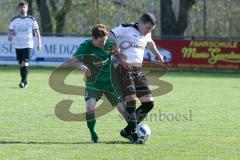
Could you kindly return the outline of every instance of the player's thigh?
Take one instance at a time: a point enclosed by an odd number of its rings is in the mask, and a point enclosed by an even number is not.
[[[16,49],[16,58],[18,62],[18,64],[21,64],[22,62],[22,49]]]
[[[22,61],[26,63],[30,62],[29,61],[30,56],[32,49],[30,48],[25,48],[23,49],[22,50]]]
[[[117,107],[117,105],[120,101],[120,100],[119,96],[118,98],[116,94],[109,92],[105,92],[104,94],[105,96],[111,104],[111,105],[115,107],[116,105]]]
[[[140,76],[142,77],[135,78],[134,83],[135,83],[136,93],[137,97],[141,100],[145,101],[145,99],[152,99],[152,93],[149,86],[147,78],[146,79],[145,75]]]
[[[95,88],[90,87],[86,87],[85,92],[85,96],[84,94],[85,101],[90,100],[88,99],[93,98],[97,101],[100,99],[103,93],[101,92],[103,91]]]
[[[113,86],[110,81],[108,82],[107,82],[101,86],[101,88],[105,96],[111,104],[113,106],[117,106],[118,103],[121,98],[121,95],[117,92],[115,90],[113,87]]]
[[[124,97],[131,95],[135,95],[136,93],[136,91],[133,78],[131,74],[132,73],[126,70],[126,69],[121,66],[119,66],[118,69],[118,75],[119,79],[118,82],[119,80],[121,90]]]

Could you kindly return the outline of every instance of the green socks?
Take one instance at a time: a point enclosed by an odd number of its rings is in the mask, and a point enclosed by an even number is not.
[[[96,120],[94,116],[94,114],[86,114],[87,124],[88,127],[91,134],[91,138],[94,139],[98,139],[98,137],[96,131]]]

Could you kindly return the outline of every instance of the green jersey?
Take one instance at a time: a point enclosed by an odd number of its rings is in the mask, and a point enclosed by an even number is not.
[[[111,65],[111,57],[112,53],[108,50],[112,47],[117,44],[113,41],[108,39],[105,44],[105,46],[104,48],[100,48],[93,45],[93,43],[92,39],[91,39],[84,41],[80,46],[77,51],[73,56],[78,59],[82,60],[83,64],[89,68],[91,72],[91,76],[87,78],[86,84],[88,85],[88,84],[105,82],[109,82],[111,77],[110,75]]]

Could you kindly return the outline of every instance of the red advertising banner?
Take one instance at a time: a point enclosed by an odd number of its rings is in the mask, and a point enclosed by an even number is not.
[[[223,69],[240,70],[240,42],[236,41],[220,41],[198,40],[154,40],[159,50],[163,54],[166,64],[171,68],[194,68],[219,69]]]

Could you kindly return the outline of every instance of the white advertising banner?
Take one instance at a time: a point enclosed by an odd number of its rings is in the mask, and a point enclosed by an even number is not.
[[[81,43],[89,37],[65,37],[61,36],[57,37],[53,36],[45,36],[43,37],[42,38],[42,50],[38,51],[36,47],[36,41],[34,47],[30,56],[30,64],[32,65],[45,66],[58,66],[65,62],[67,60],[71,58],[72,56],[76,51]],[[7,35],[0,35],[0,65],[9,64],[13,65],[17,65],[18,63],[16,59],[16,55],[15,51],[14,44],[9,42],[8,41]]]

